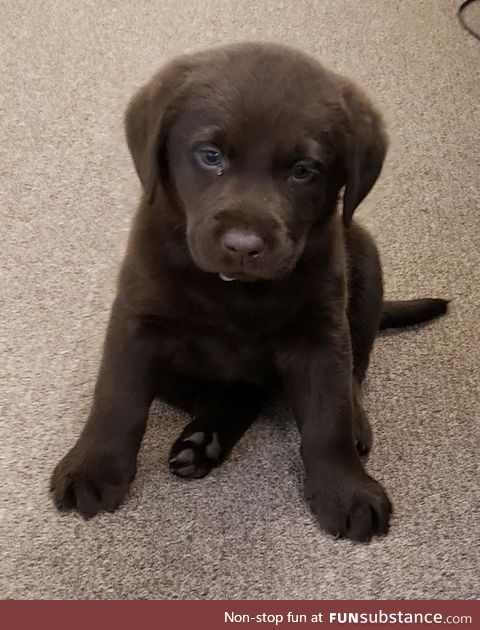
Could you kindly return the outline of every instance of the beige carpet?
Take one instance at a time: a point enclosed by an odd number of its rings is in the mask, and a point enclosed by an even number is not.
[[[0,103],[1,303],[0,596],[10,598],[473,598],[479,596],[479,493],[480,125],[480,43],[465,33],[455,19],[455,0],[331,0],[271,0],[57,1],[2,0],[0,35],[1,83]],[[139,188],[123,137],[122,116],[129,96],[166,58],[189,49],[240,39],[279,40],[307,49],[332,67],[359,80],[385,112],[393,140],[382,179],[358,213],[377,238],[383,256],[388,294],[407,298],[429,294],[453,298],[450,315],[425,327],[381,337],[376,346],[367,387],[367,403],[377,437],[369,469],[384,482],[393,500],[395,513],[389,538],[364,546],[329,539],[319,531],[302,498],[302,473],[294,424],[281,404],[273,408],[249,431],[227,463],[206,479],[185,484],[170,476],[166,463],[169,446],[187,419],[164,405],[155,406],[141,456],[138,476],[124,509],[86,523],[74,515],[60,516],[50,504],[47,488],[51,468],[77,437],[88,411],[117,267],[122,255]]]

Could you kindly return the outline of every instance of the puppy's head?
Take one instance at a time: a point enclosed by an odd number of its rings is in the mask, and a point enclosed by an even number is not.
[[[166,66],[133,99],[126,113],[127,140],[148,202],[154,204],[160,186],[165,188],[184,219],[187,242],[193,261],[204,271],[220,274],[224,279],[254,280],[279,278],[292,270],[301,256],[313,227],[321,229],[334,212],[339,192],[343,187],[343,217],[345,225],[349,225],[355,209],[373,186],[381,170],[387,143],[381,119],[364,95],[347,80],[328,71],[307,55],[282,46],[262,44],[239,44],[179,58]]]

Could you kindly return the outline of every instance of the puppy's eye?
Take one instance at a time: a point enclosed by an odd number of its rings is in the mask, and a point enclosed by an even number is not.
[[[195,155],[199,163],[203,168],[212,169],[223,169],[225,165],[225,159],[222,153],[218,148],[213,145],[209,145],[200,147],[196,150]]]
[[[306,182],[312,179],[318,174],[318,170],[311,164],[304,161],[300,161],[295,163],[291,172],[291,177],[293,181],[300,182]]]

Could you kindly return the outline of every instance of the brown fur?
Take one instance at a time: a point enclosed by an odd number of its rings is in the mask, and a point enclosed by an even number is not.
[[[114,510],[121,503],[136,472],[136,459],[151,402],[156,395],[191,412],[195,416],[172,447],[171,470],[184,478],[202,476],[221,462],[258,413],[265,395],[282,385],[300,429],[308,498],[321,526],[330,533],[362,541],[387,531],[391,505],[382,487],[365,472],[359,455],[370,450],[371,431],[361,403],[361,386],[382,314],[382,279],[376,247],[368,235],[351,221],[355,209],[368,193],[380,173],[387,145],[382,118],[353,83],[323,68],[314,58],[280,45],[241,44],[178,58],[166,66],[133,98],[126,115],[127,139],[144,192],[138,210],[121,273],[90,417],[76,445],[57,466],[51,482],[57,506],[76,509],[87,518],[102,510]],[[338,198],[343,189],[343,220],[337,212]]]

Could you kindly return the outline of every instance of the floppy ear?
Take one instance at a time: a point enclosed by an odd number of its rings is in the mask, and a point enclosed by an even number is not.
[[[171,61],[154,76],[150,82],[141,88],[129,103],[125,116],[125,128],[128,146],[133,159],[136,170],[144,190],[145,196],[149,203],[154,202],[156,189],[162,174],[161,156],[167,133],[168,126],[179,90],[187,78],[190,68],[184,59]]]
[[[348,135],[344,145],[346,179],[343,200],[343,222],[346,227],[350,225],[354,211],[372,188],[380,174],[388,146],[388,140],[381,115],[376,110],[365,95],[353,85],[345,84],[342,91],[348,124]]]

